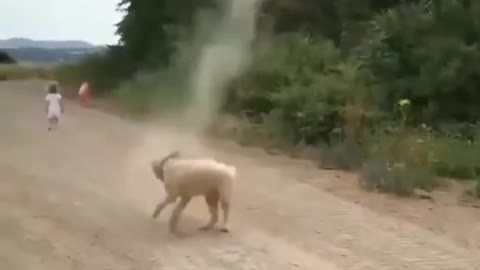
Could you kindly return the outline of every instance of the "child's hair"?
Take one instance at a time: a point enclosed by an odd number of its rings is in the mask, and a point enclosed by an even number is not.
[[[59,93],[58,92],[58,87],[57,83],[51,83],[48,88],[48,93],[53,94]]]

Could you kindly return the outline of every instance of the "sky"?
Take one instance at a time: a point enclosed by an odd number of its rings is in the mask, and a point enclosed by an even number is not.
[[[83,40],[97,45],[108,44],[116,44],[119,37],[114,34],[116,29],[114,25],[121,20],[123,14],[115,10],[119,0],[0,0],[0,39],[17,37],[46,40]]]

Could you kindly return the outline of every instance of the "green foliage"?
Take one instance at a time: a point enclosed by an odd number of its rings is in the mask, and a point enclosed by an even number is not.
[[[371,156],[396,163],[403,163],[410,166],[418,166],[427,168],[439,176],[464,179],[474,179],[480,171],[480,155],[478,143],[471,143],[467,141],[447,137],[422,130],[406,130],[398,129],[390,134],[377,134],[371,139],[369,156]]]
[[[465,9],[460,1],[439,1],[441,8],[434,8],[422,1],[416,5],[406,5],[376,16],[371,23],[370,37],[357,50],[359,58],[363,61],[366,71],[370,76],[369,83],[378,104],[383,110],[390,110],[396,101],[403,98],[411,99],[416,122],[426,121],[431,122],[443,121],[447,119],[457,121],[475,121],[480,115],[477,102],[480,98],[479,92],[475,90],[480,86],[478,66],[480,62],[480,51],[478,38],[480,18],[480,6],[475,3],[469,11]]]
[[[301,143],[314,144],[327,141],[329,143],[334,130],[343,129],[344,119],[344,108],[356,91],[362,91],[363,83],[359,80],[355,64],[343,62],[338,49],[329,40],[320,40],[300,39],[295,36],[286,36],[279,39],[278,44],[259,58],[258,63],[244,81],[239,83],[244,87],[235,89],[238,93],[235,98],[236,104],[232,105],[241,111],[245,111],[249,116],[258,119],[263,114],[268,114],[274,110],[280,121],[284,122],[287,130],[293,131],[293,144]]]
[[[136,70],[133,65],[131,59],[128,55],[123,47],[117,46],[110,46],[108,51],[103,54],[96,54],[89,57],[77,64],[73,64],[60,66],[55,70],[56,76],[63,84],[75,85],[77,88],[83,81],[88,81],[93,90],[96,95],[101,95],[108,94],[122,83],[133,77]]]
[[[136,68],[167,66],[170,62],[170,57],[175,51],[175,45],[183,31],[189,32],[193,29],[195,20],[195,14],[200,8],[215,7],[216,1],[211,1],[189,0],[185,1],[169,0],[156,0],[152,1],[138,0],[122,0],[119,5],[119,8],[127,13],[119,24],[116,32],[120,35],[121,43],[126,52],[129,56],[133,60],[131,64]]]
[[[399,128],[390,134],[383,134],[379,131],[370,138],[369,146],[369,155],[393,163],[400,163],[413,166],[426,167],[435,157],[430,153],[431,145],[431,141],[425,137],[410,130],[405,130]]]
[[[292,32],[301,32],[310,36],[322,36],[331,40],[337,45],[350,39],[358,30],[358,24],[367,20],[374,14],[381,11],[395,6],[401,3],[414,2],[418,0],[366,0],[362,1],[354,0],[306,0],[288,1],[266,0],[263,6],[263,14],[272,17],[275,21],[274,30],[276,34],[280,34]]]
[[[14,64],[16,63],[15,59],[10,56],[10,55],[5,52],[0,51],[0,64]]]
[[[31,66],[27,66],[14,64],[0,64],[0,81],[9,80],[14,80],[37,79],[46,79],[51,77],[51,72],[49,68]]]
[[[477,178],[477,180],[475,184],[474,192],[476,197],[480,198],[480,178]]]
[[[140,73],[133,79],[116,88],[114,92],[114,98],[121,107],[129,113],[136,116],[145,116],[149,114],[160,113],[175,110],[180,110],[181,106],[184,105],[187,98],[186,88],[179,84],[174,78],[176,74],[171,70],[169,71]]]
[[[336,169],[349,171],[354,170],[361,168],[365,157],[365,152],[363,148],[359,145],[350,141],[345,142],[337,143],[331,146],[325,146],[320,148],[320,167],[327,169]]]
[[[436,177],[427,169],[417,166],[406,166],[406,164],[400,163],[390,163],[384,160],[368,160],[361,169],[359,179],[361,185],[370,190],[377,190],[382,192],[393,193],[402,196],[408,196],[413,194],[414,190],[418,188],[423,190],[430,191],[441,184],[441,179]]]
[[[478,144],[455,138],[450,138],[434,132],[426,127],[419,129],[412,129],[398,126],[377,128],[368,140],[368,159],[362,170],[361,184],[369,189],[376,188],[382,191],[398,193],[406,195],[415,188],[430,190],[442,184],[441,178],[427,176],[431,175],[470,180],[477,178],[479,172],[480,160],[479,148]]]
[[[437,138],[435,142],[434,149],[432,149],[432,154],[434,158],[431,165],[433,169],[438,175],[448,177],[460,179],[474,179],[480,171],[480,156],[479,152],[480,148],[477,144],[469,144],[465,141],[461,141],[449,138]]]

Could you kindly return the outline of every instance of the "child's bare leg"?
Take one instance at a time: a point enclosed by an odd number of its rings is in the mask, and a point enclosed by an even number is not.
[[[53,116],[51,119],[51,127],[52,129],[56,129],[58,126],[59,120],[58,116]]]
[[[53,122],[55,128],[57,128],[59,123],[59,121],[58,117],[54,117]]]
[[[48,130],[52,130],[52,129],[54,125],[54,119],[53,117],[49,117],[48,120]]]

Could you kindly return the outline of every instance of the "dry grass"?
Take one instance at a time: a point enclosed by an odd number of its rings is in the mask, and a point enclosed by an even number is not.
[[[46,79],[51,77],[51,71],[49,67],[39,66],[39,65],[5,64],[0,64],[0,81],[11,80],[37,79]]]

